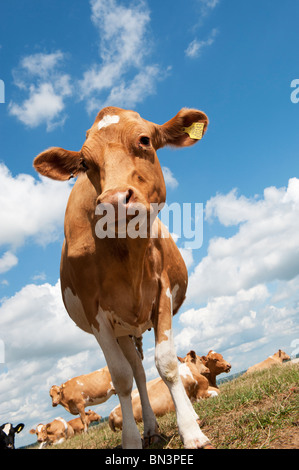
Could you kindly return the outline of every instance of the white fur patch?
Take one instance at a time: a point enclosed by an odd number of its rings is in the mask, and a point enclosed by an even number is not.
[[[118,115],[112,115],[114,116],[109,115],[105,115],[102,120],[98,122],[98,130],[102,129],[102,128],[110,126],[112,124],[116,124],[119,122],[120,118]]]
[[[85,331],[91,333],[90,326],[86,318],[83,306],[80,300],[77,296],[73,294],[72,290],[68,286],[63,293],[63,299],[67,310],[70,316],[75,323],[79,327]]]
[[[8,437],[11,428],[11,424],[9,423],[8,423],[4,426],[3,431]]]
[[[194,378],[187,364],[186,363],[182,363],[180,364],[179,365],[179,373],[182,377],[187,378],[188,376],[192,378],[194,381]]]

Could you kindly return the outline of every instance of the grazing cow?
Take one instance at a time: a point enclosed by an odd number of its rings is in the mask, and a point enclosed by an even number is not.
[[[51,422],[44,425],[40,423],[35,429],[31,429],[29,432],[32,434],[37,434],[37,440],[40,444],[40,449],[47,445],[56,445],[61,443],[65,440],[73,436],[74,436],[74,431],[72,427],[61,417],[57,417]]]
[[[24,427],[24,426],[23,422],[14,427],[11,423],[6,423],[0,426],[0,450],[5,449],[15,449],[15,444],[14,446],[15,439],[15,435],[16,433],[20,433]]]
[[[208,379],[203,375],[208,373],[209,369],[204,366],[200,358],[194,351],[190,351],[185,358],[178,357],[180,362],[179,367],[179,374],[188,397],[192,402],[196,402],[203,398],[208,398],[211,396],[208,390],[209,386]],[[161,378],[156,378],[147,383],[147,389],[150,403],[155,416],[162,416],[171,411],[175,411],[175,407],[168,388]],[[117,428],[122,429],[122,414],[120,404],[111,411],[109,418],[109,422],[110,428],[115,432]],[[142,409],[138,390],[132,391],[132,402],[134,417],[137,423],[143,420]]]
[[[230,372],[231,368],[231,364],[224,360],[222,355],[210,349],[207,356],[202,356],[201,358],[204,364],[210,371],[207,377],[209,381],[210,388],[209,389],[211,392],[215,390],[219,392],[219,389],[216,383],[216,376],[224,372],[226,373]]]
[[[277,352],[263,361],[259,363],[248,368],[246,372],[247,374],[250,373],[268,368],[274,365],[281,364],[285,361],[286,361],[290,360],[290,356],[289,356],[283,351],[279,349],[278,352]]]
[[[85,430],[84,426],[82,422],[81,418],[75,418],[67,422],[73,428],[74,432],[75,435],[80,434]],[[91,410],[87,410],[89,411],[86,411],[86,422],[88,427],[92,422],[96,422],[100,421],[102,417],[95,412]]]
[[[101,369],[88,374],[79,376],[71,379],[59,386],[53,385],[50,390],[50,395],[52,399],[52,406],[54,407],[60,404],[69,412],[74,415],[79,414],[83,424],[85,431],[87,431],[88,423],[88,419],[86,418],[85,407],[101,404],[108,400],[112,395],[116,394],[109,371],[107,366]]]
[[[144,433],[147,438],[157,433],[157,423],[148,399],[144,369],[131,336],[138,338],[149,328],[153,327],[155,334],[155,361],[160,375],[169,388],[175,405],[180,436],[186,448],[202,448],[210,445],[209,440],[199,428],[196,415],[180,379],[172,331],[172,317],[178,310],[184,300],[188,281],[187,269],[178,248],[166,228],[156,216],[166,200],[166,189],[162,170],[155,151],[166,145],[185,147],[196,143],[206,131],[209,119],[202,111],[184,108],[171,120],[162,125],[158,125],[141,118],[138,113],[109,106],[99,112],[80,151],[70,151],[57,147],[48,148],[34,159],[34,167],[41,174],[57,180],[67,180],[73,177],[78,177],[70,195],[65,216],[65,239],[62,251],[61,266],[61,288],[65,307],[73,321],[83,330],[94,335],[103,351],[122,409],[123,417],[122,448],[142,448],[142,441],[132,413],[131,394],[134,376],[139,391],[144,412]]]

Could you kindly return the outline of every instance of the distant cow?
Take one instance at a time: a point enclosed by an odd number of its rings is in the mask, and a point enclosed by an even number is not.
[[[200,358],[194,351],[190,351],[185,358],[178,358],[180,362],[178,370],[187,395],[191,402],[195,402],[202,398],[207,398],[211,396],[208,391],[209,385],[207,378],[203,374],[208,374],[209,368],[205,367]],[[155,416],[162,416],[171,411],[175,411],[175,407],[168,388],[160,377],[147,382],[147,390],[151,406],[154,412]],[[122,414],[120,404],[111,411],[109,418],[109,425],[114,432],[117,428],[122,429]],[[143,420],[142,409],[138,390],[132,391],[132,404],[134,417],[137,423]]]
[[[75,418],[67,422],[73,428],[75,435],[80,434],[84,431],[84,426],[82,422],[81,418]],[[100,421],[102,417],[95,412],[91,410],[85,411],[87,427],[88,426],[93,422],[97,422]]]
[[[23,422],[14,427],[11,423],[6,423],[0,426],[0,450],[5,449],[15,449],[14,440],[15,442],[15,435],[16,433],[20,433],[24,427],[24,426]]]
[[[59,386],[53,385],[50,390],[50,395],[52,399],[52,404],[54,407],[60,404],[69,412],[74,415],[79,414],[81,418],[84,429],[86,432],[88,425],[88,421],[86,418],[85,407],[101,404],[108,400],[112,395],[116,394],[109,371],[107,366],[102,369],[95,371],[89,374],[79,376],[71,379]]]
[[[63,442],[70,437],[74,436],[74,431],[72,427],[61,417],[56,417],[53,421],[49,423],[44,425],[40,423],[35,429],[31,429],[29,432],[32,434],[37,434],[37,440],[40,444],[40,449],[47,445],[55,445],[59,444]]]
[[[231,368],[231,364],[224,360],[222,355],[212,350],[210,350],[206,356],[202,356],[201,358],[204,364],[209,370],[211,372],[207,376],[209,381],[210,391],[219,389],[216,383],[216,376],[224,372],[226,373],[230,372]]]
[[[278,352],[277,352],[263,361],[257,364],[252,366],[247,369],[246,373],[251,373],[256,371],[265,369],[277,364],[281,364],[285,361],[286,361],[290,360],[290,356],[289,356],[283,351],[279,349]]]

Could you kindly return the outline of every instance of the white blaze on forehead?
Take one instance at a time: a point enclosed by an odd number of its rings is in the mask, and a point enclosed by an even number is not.
[[[118,115],[105,115],[102,120],[98,122],[98,130],[102,129],[102,128],[110,126],[112,124],[116,124],[119,122],[120,118]]]
[[[3,431],[8,437],[11,428],[11,424],[9,423],[8,423],[4,426]]]

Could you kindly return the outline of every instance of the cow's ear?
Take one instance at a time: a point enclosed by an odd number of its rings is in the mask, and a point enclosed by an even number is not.
[[[81,152],[69,151],[59,147],[52,147],[39,154],[34,160],[33,165],[37,172],[44,176],[57,180],[64,181],[76,176],[80,171],[86,171],[86,166]]]
[[[196,361],[196,355],[195,351],[191,350],[187,355],[189,355],[191,360],[191,362],[195,363]]]
[[[185,362],[184,359],[178,356],[177,355],[177,360],[178,358],[179,362],[184,363]]]
[[[20,433],[24,427],[25,425],[22,423],[18,424],[18,425],[14,427],[14,432],[16,433]]]
[[[156,149],[163,147],[167,145],[179,147],[191,146],[197,142],[202,138],[206,131],[209,123],[208,118],[204,112],[194,109],[182,108],[175,117],[161,126],[156,126],[156,131],[154,140]]]

